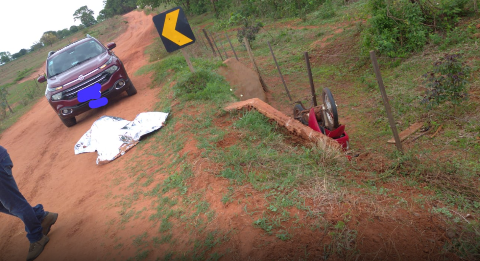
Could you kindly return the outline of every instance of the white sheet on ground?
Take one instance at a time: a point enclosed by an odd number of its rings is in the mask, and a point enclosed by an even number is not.
[[[142,136],[161,128],[167,119],[168,113],[158,112],[147,112],[139,114],[133,121],[128,121],[121,118],[109,116],[103,116],[94,122],[92,126],[81,138],[74,147],[75,154],[97,151],[98,155],[96,162],[99,164],[105,164],[123,155],[124,153],[137,144]]]

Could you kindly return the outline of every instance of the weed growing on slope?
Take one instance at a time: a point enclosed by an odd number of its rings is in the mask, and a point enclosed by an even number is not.
[[[17,76],[14,81],[15,82],[17,82],[23,79],[24,78],[32,71],[33,67],[29,68],[27,68],[21,71],[19,71],[17,72]]]
[[[424,75],[427,81],[428,91],[422,102],[426,104],[430,108],[434,106],[437,106],[446,101],[450,101],[454,106],[459,104],[463,100],[467,98],[468,94],[467,92],[468,80],[470,72],[470,67],[463,62],[460,54],[444,54],[446,55],[435,62],[433,71],[429,72]]]
[[[193,73],[190,73],[182,77],[178,82],[173,88],[175,96],[180,98],[184,100],[202,100],[223,101],[223,102],[234,99],[233,93],[230,91],[230,87],[228,83],[222,77],[217,74],[210,71],[204,70],[200,70]]]

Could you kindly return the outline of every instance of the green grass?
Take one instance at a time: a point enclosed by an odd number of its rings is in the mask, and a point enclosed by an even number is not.
[[[143,250],[145,251],[140,251],[135,257],[129,258],[128,257],[127,261],[139,261],[146,260],[148,257],[150,253],[150,250]]]
[[[148,236],[147,232],[144,232],[144,233],[138,236],[133,239],[133,245],[139,247],[139,246],[148,245],[148,243],[145,239],[149,238],[148,237]]]
[[[33,67],[31,68],[27,68],[21,71],[17,72],[17,76],[14,81],[15,82],[17,82],[23,79],[24,78],[32,71]]]

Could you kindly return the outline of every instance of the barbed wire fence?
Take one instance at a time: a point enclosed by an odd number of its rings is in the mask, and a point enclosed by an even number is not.
[[[251,50],[248,39],[238,40],[238,30],[232,30],[213,32],[203,29],[195,29],[197,38],[196,48],[203,56],[223,61],[230,59],[236,59],[243,64],[257,72],[265,91],[270,94],[268,100],[276,105],[283,104],[284,112],[292,111],[284,106],[292,106],[298,102],[307,102],[313,108],[316,104],[316,98],[322,91],[320,87],[335,87],[338,91],[348,80],[350,85],[354,82],[360,81],[369,92],[373,92],[369,100],[375,104],[383,100],[385,117],[389,123],[396,138],[398,134],[389,99],[394,100],[393,105],[394,109],[400,110],[401,103],[401,96],[405,86],[412,83],[403,82],[400,78],[397,83],[388,82],[389,95],[387,96],[380,71],[382,67],[391,64],[397,66],[405,61],[405,57],[377,57],[373,51],[368,55],[357,55],[343,52],[334,46],[327,53],[323,53],[323,48],[307,48],[307,50],[299,50],[293,55],[288,51],[289,45],[276,43],[272,44],[265,40],[255,43],[255,49]],[[322,69],[329,66],[333,69],[322,73]],[[315,70],[316,81],[312,79],[312,70]],[[397,146],[398,151],[403,151],[402,146]],[[270,53],[264,53],[267,45]],[[314,82],[319,84],[314,89]],[[303,52],[305,59],[299,54]],[[274,42],[273,36],[267,31]],[[311,61],[313,69],[309,67]],[[311,79],[309,84],[307,77]]]
[[[298,57],[292,57],[292,55],[285,51],[288,47],[284,45],[275,44],[268,41],[255,44],[255,49],[252,49],[253,60],[249,55],[248,49],[243,41],[241,43],[237,37],[239,30],[231,30],[215,32],[211,32],[205,29],[195,28],[194,31],[198,42],[189,51],[195,57],[199,57],[215,59],[222,61],[233,58],[237,60],[246,66],[258,72],[260,79],[263,79],[261,75],[266,75],[265,83],[267,90],[270,85],[277,86],[268,91],[283,95],[292,103],[302,100],[306,100],[311,98],[307,81],[305,81],[304,92],[299,91],[299,86],[293,86],[294,91],[290,93],[291,85],[298,81],[292,81],[292,71],[298,74],[297,78],[306,78],[308,74],[302,54],[300,50],[298,52]],[[340,53],[328,54],[320,53],[313,50],[308,52],[311,60],[313,57],[312,66],[316,67],[320,64],[328,63],[337,58],[344,58],[350,62],[349,68],[360,67],[352,63],[362,60],[361,64],[367,65],[371,75],[367,77],[370,82],[364,84],[369,85],[375,84],[375,76],[369,55],[355,55]],[[339,77],[358,77],[358,71],[352,72],[340,69],[333,74]],[[402,61],[406,58],[398,57],[376,57],[381,65],[387,62]],[[266,46],[270,52],[267,54],[263,53],[257,56],[256,51]],[[272,37],[270,33],[265,31]]]

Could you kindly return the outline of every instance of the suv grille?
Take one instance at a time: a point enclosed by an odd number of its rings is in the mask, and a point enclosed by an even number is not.
[[[71,100],[76,98],[79,91],[86,88],[98,83],[102,84],[108,81],[111,75],[112,74],[110,74],[106,72],[102,72],[102,73],[97,74],[90,78],[80,83],[73,86],[73,87],[69,88],[63,92],[62,99],[63,100]]]

